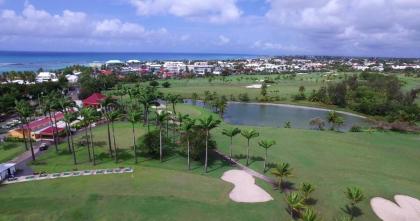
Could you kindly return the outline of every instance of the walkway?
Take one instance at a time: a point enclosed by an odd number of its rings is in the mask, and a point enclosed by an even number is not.
[[[276,187],[278,186],[278,182],[275,180],[250,168],[240,163],[236,160],[232,158],[233,159],[228,158],[230,157],[226,155],[217,150],[212,150],[227,161],[238,166],[238,167],[246,172],[252,176],[260,179],[270,184],[274,187]]]
[[[66,172],[47,174],[32,175],[24,176],[17,177],[16,180],[12,180],[10,181],[6,180],[1,184],[11,184],[23,182],[36,181],[40,180],[53,179],[71,177],[81,176],[98,175],[118,174],[127,173],[132,173],[134,170],[131,168],[128,167],[124,168],[120,168],[104,169],[88,170],[78,171]]]

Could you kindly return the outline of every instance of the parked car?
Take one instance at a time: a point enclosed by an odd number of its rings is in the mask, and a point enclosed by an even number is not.
[[[39,149],[41,151],[49,150],[48,149],[49,145],[46,143],[41,143]]]

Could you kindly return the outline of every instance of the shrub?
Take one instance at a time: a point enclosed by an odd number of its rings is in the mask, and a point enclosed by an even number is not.
[[[350,130],[350,132],[362,132],[362,127],[358,125],[353,125]]]
[[[160,148],[160,134],[159,130],[153,130],[148,133],[142,137],[139,138],[138,141],[139,148],[141,152],[154,158],[159,158]],[[168,151],[167,147],[170,141],[166,137],[164,133],[162,131],[162,135],[163,151],[164,153]]]
[[[243,93],[242,95],[242,93],[238,95],[239,102],[240,101],[245,102],[249,102],[250,100],[250,99],[247,93]]]
[[[191,149],[190,155],[193,160],[203,160],[205,156],[205,138],[206,134],[204,130],[198,128],[189,133],[191,134],[189,135],[190,143],[190,151]],[[187,154],[187,138],[186,134],[182,134],[180,143],[181,145],[181,151],[185,154]],[[211,149],[215,149],[216,147],[216,143],[212,138],[210,134],[208,145],[209,150]]]
[[[166,80],[163,84],[162,82],[162,86],[165,88],[168,88],[172,85],[168,82]]]

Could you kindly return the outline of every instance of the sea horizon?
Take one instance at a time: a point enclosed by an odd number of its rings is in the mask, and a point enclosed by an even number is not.
[[[142,61],[164,61],[171,60],[175,61],[186,60],[230,60],[247,59],[267,56],[265,55],[248,54],[226,53],[202,53],[180,52],[91,52],[85,51],[81,52],[61,51],[22,51],[0,50],[0,73],[11,71],[36,71],[41,68],[44,70],[53,70],[62,68],[73,65],[88,65],[91,63],[103,63],[109,60],[120,60],[125,61],[134,59]]]

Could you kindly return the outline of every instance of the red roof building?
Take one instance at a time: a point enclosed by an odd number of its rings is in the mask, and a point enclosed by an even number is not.
[[[85,107],[100,108],[101,106],[102,101],[106,98],[106,96],[100,93],[93,93],[92,95],[87,98],[83,100],[83,106]]]

